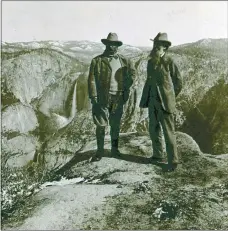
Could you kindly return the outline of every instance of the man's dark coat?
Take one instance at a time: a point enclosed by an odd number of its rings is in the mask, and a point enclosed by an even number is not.
[[[172,58],[165,54],[161,59],[161,60],[155,72],[154,65],[150,57],[148,61],[147,68],[147,79],[144,86],[142,95],[140,103],[140,107],[144,108],[148,108],[149,99],[155,92],[154,97],[157,92],[161,101],[162,106],[164,110],[170,113],[173,113],[175,109],[176,97],[180,92],[182,88],[182,78],[178,69]]]
[[[112,70],[107,57],[102,54],[98,56],[94,58],[93,57],[90,67],[88,82],[89,98],[97,97],[97,102],[101,105],[105,107],[108,105],[109,93],[111,76],[112,74]],[[130,88],[132,84],[136,74],[135,69],[131,62],[126,58],[119,54],[118,55],[122,68],[122,78],[124,89],[124,103],[128,100]]]

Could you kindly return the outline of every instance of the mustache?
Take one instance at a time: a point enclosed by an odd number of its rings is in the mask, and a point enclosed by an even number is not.
[[[118,49],[116,47],[112,48],[113,47],[107,47],[105,51],[106,53],[111,54],[115,54],[116,53]]]
[[[117,51],[117,48],[115,47],[110,47],[106,50],[111,51]]]

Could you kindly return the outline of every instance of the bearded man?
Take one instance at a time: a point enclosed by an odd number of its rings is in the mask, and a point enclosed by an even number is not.
[[[167,33],[158,33],[156,37],[151,41],[154,41],[153,48],[150,54],[147,66],[147,79],[143,89],[142,97],[140,103],[140,108],[148,108],[149,114],[149,133],[152,141],[153,151],[152,161],[161,162],[165,162],[162,143],[162,129],[164,135],[166,146],[166,150],[168,162],[168,170],[172,171],[176,168],[179,161],[177,150],[175,130],[175,125],[174,114],[176,102],[176,98],[182,89],[182,78],[177,66],[172,58],[167,55],[167,49],[171,46],[171,42],[168,39]]]

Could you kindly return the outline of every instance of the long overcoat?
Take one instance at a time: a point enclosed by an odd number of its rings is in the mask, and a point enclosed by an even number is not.
[[[147,108],[148,106],[150,97],[157,94],[159,96],[163,109],[170,113],[174,113],[176,102],[176,97],[180,92],[182,88],[182,78],[179,70],[173,59],[165,54],[162,58],[155,72],[155,67],[150,57],[148,61],[147,66],[147,79],[144,86],[142,95],[139,106],[142,108]]]

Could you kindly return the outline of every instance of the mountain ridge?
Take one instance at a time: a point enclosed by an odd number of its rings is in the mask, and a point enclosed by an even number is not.
[[[51,43],[55,42],[64,43],[80,43],[84,42],[89,43],[100,44],[104,45],[100,42],[96,42],[91,40],[40,40],[38,41],[30,41],[22,42],[24,41],[13,42],[1,41],[2,46],[3,45],[22,44],[41,43]],[[178,44],[171,47],[178,47],[180,46],[193,44],[200,43],[206,43],[219,41],[223,42],[228,42],[228,38],[204,38],[191,42]],[[150,48],[150,46],[135,45],[129,44],[122,44],[125,45],[133,47],[146,48]]]
[[[2,54],[6,53],[13,53],[17,51],[24,51],[34,49],[53,49],[74,58],[77,58],[81,61],[89,64],[92,58],[104,52],[105,46],[100,42],[95,42],[87,40],[71,40],[67,41],[51,40],[45,40],[47,41],[42,41],[20,42],[10,43],[2,41],[1,48]],[[194,56],[203,56],[212,54],[222,58],[227,57],[228,43],[228,39],[224,38],[219,39],[202,39],[195,42],[183,44],[172,46],[169,50],[170,53],[182,54]],[[123,44],[119,49],[119,53],[127,56],[133,58],[144,54],[148,52],[149,53],[152,47],[135,46],[127,44]]]

